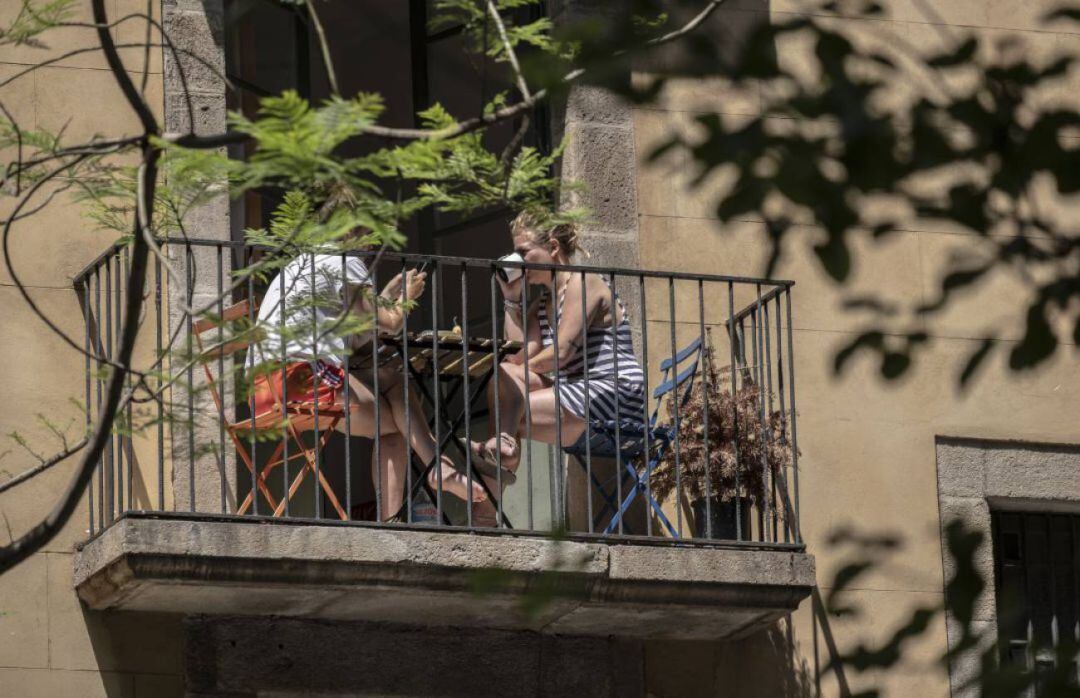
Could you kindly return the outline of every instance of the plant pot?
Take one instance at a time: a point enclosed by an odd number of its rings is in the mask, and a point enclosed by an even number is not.
[[[712,500],[709,508],[712,520],[711,539],[738,540],[740,528],[742,539],[748,539],[750,530],[752,502],[750,498],[746,497],[739,498],[738,515],[740,526],[736,526],[736,515],[737,509],[735,500],[720,501],[716,499]],[[709,538],[709,531],[707,519],[706,500],[702,498],[692,502],[692,508],[695,524],[695,536],[699,538]]]

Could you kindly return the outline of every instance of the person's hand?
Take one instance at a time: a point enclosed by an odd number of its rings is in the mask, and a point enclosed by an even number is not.
[[[523,274],[513,281],[509,282],[504,281],[501,276],[496,275],[496,279],[502,293],[504,299],[516,302],[520,302],[524,274]]]
[[[388,282],[381,292],[381,296],[387,300],[396,301],[402,300],[402,287],[405,286],[405,300],[414,300],[420,297],[425,290],[427,273],[416,269],[411,269],[406,271],[404,275],[399,273]]]
[[[416,269],[411,269],[406,272],[405,283],[406,286],[405,293],[407,300],[415,300],[423,295],[426,285],[426,281],[427,275],[425,271],[419,271]]]
[[[393,301],[400,300],[403,281],[403,275],[399,273],[390,280],[384,287],[380,294],[382,298]]]
[[[505,359],[506,362],[515,365],[523,365],[525,361],[524,351],[518,351],[517,353],[506,356]]]

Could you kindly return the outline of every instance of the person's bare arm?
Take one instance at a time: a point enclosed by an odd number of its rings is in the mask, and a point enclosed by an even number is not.
[[[426,273],[409,270],[404,278],[400,273],[389,281],[379,296],[388,303],[377,303],[370,286],[349,286],[350,296],[353,300],[350,306],[351,312],[362,315],[373,315],[375,320],[375,329],[382,332],[395,333],[400,331],[404,320],[405,312],[399,304],[390,305],[390,303],[402,300],[402,284],[405,285],[405,300],[416,300],[424,291],[426,280]]]
[[[525,343],[530,357],[539,352],[541,348],[540,335],[536,316],[538,305],[536,298],[527,309],[523,307],[522,302],[523,276],[509,283],[497,278],[504,300],[504,313],[503,338],[510,341],[522,341],[525,336],[525,329],[528,329],[528,337]],[[514,354],[507,356],[506,360],[512,363],[520,364],[524,363],[525,349]],[[527,314],[528,322],[524,319]]]
[[[602,309],[603,299],[602,294],[583,285],[581,277],[575,275],[567,284],[556,336],[557,349],[559,367],[566,364],[580,352],[584,341],[584,331]],[[554,344],[543,348],[535,354],[530,354],[528,368],[534,372],[545,373],[556,369],[556,346]],[[584,313],[581,311],[584,298]],[[553,300],[552,307],[558,302]],[[557,308],[551,307],[553,313]]]
[[[542,348],[538,319],[538,313],[539,301],[534,301],[524,313],[528,313],[528,322],[523,321],[523,313],[520,309],[508,307],[505,314],[504,335],[505,339],[515,341],[521,341],[523,336],[523,330],[527,324],[527,339],[524,343],[525,347],[514,354],[507,356],[505,360],[519,365],[525,363],[526,347],[529,358],[539,353]]]

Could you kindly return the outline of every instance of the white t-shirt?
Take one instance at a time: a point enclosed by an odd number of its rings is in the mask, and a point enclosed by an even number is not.
[[[252,359],[261,362],[282,359],[282,337],[287,338],[284,354],[289,360],[309,360],[319,359],[342,367],[347,359],[346,338],[342,336],[340,322],[344,312],[347,286],[371,286],[370,275],[364,263],[358,257],[326,254],[304,254],[292,260],[273,278],[259,307],[258,324],[265,332],[265,338],[256,345]]]

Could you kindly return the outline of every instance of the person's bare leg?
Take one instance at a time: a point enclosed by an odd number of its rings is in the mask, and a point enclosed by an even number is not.
[[[379,459],[373,479],[380,478],[380,508],[381,520],[385,521],[397,514],[403,505],[406,476],[405,470],[407,466],[405,439],[397,433],[382,436],[379,452]]]
[[[348,402],[350,413],[348,422],[343,418],[338,424],[338,430],[344,434],[347,426],[350,435],[374,439],[377,425],[379,430],[378,444],[373,444],[373,464],[372,481],[378,483],[380,494],[379,508],[382,520],[388,519],[398,512],[402,504],[407,463],[405,440],[397,429],[391,405],[385,398],[379,398],[379,413],[376,418],[374,394],[362,381],[353,375],[349,375],[349,386],[350,392]]]
[[[555,445],[569,446],[577,441],[586,430],[586,421],[557,404],[554,388],[537,385],[530,388],[529,399],[530,435],[533,440]],[[495,504],[489,501],[478,505],[474,509],[474,524],[478,526],[496,526],[498,522]],[[513,426],[515,435],[521,433],[524,428],[524,409],[520,423]],[[492,478],[485,478],[494,492],[498,486]],[[505,433],[507,425],[501,425]],[[561,415],[557,418],[557,411],[561,411]]]
[[[405,400],[404,388],[400,374],[385,375],[380,373],[380,391],[390,406],[395,424],[400,433],[409,433],[408,447],[417,454],[423,463],[428,464],[436,457],[436,447],[435,438],[430,429],[418,395],[418,389],[410,389],[408,405]],[[442,454],[440,467],[441,473],[433,468],[428,474],[428,484],[434,489],[441,487],[443,491],[463,499],[471,498],[474,503],[486,500],[486,494],[479,482],[473,482],[470,489],[468,476],[455,468],[452,461],[448,455]],[[381,387],[385,384],[389,387],[385,390]]]
[[[568,447],[575,443],[585,431],[586,421],[558,404],[554,388],[548,387],[530,391],[530,435],[533,440],[553,445]],[[556,417],[557,411],[561,411],[561,416]]]
[[[495,434],[495,417],[489,419],[489,438],[486,442],[473,444],[474,454],[490,462],[495,462],[497,453],[501,452],[501,463],[504,468],[515,472],[520,462],[520,442],[519,435],[525,414],[526,382],[530,394],[550,387],[550,380],[543,376],[527,370],[523,365],[503,361],[499,367],[499,387],[497,395],[494,387],[495,381],[489,383],[488,396],[489,414],[494,415],[498,412],[500,434]]]

